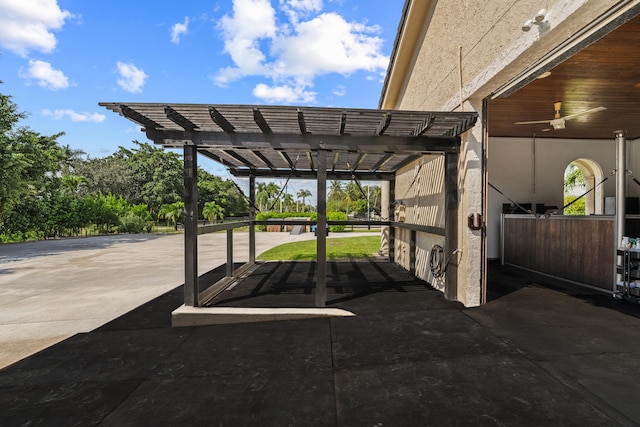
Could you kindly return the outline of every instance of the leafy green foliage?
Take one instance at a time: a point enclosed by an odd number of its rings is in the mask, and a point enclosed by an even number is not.
[[[166,204],[161,206],[158,216],[160,218],[166,219],[169,223],[173,225],[176,232],[178,228],[178,222],[181,221],[184,215],[184,202],[174,202],[176,203]]]
[[[564,179],[564,191],[570,191],[577,188],[581,188],[585,187],[586,183],[582,171],[578,167],[571,163],[567,168]]]
[[[204,207],[202,211],[203,216],[210,222],[214,222],[215,221],[224,219],[224,208],[216,203],[215,201],[205,203]]]
[[[585,199],[583,196],[581,199],[575,202],[569,206],[565,208],[563,214],[566,215],[585,215],[586,209],[585,203]],[[566,196],[564,199],[565,206],[575,200],[577,196]]]
[[[64,157],[64,151],[57,143],[56,139],[63,134],[48,136],[43,136],[24,127],[19,127],[17,122],[26,117],[25,113],[18,112],[16,105],[9,96],[0,94],[0,227],[8,215],[25,199],[35,196],[44,189],[60,170],[60,165]]]

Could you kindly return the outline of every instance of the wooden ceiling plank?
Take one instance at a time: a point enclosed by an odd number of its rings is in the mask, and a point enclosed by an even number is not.
[[[355,169],[359,168],[362,163],[367,156],[367,153],[363,153],[360,153],[354,165],[354,169]]]
[[[378,171],[381,167],[385,165],[394,155],[394,153],[387,153],[369,170],[372,172]]]
[[[235,169],[237,166],[223,159],[211,152],[207,150],[198,150],[198,152],[206,157],[219,163],[229,168]]]
[[[334,154],[332,164],[332,170],[335,170],[337,164],[339,159],[340,153],[336,151]]]
[[[292,170],[294,170],[296,169],[296,165],[293,163],[291,159],[286,152],[282,150],[277,150],[278,154],[284,159]]]
[[[277,168],[275,166],[268,158],[267,159],[261,151],[255,150],[252,152],[270,169],[272,170]]]
[[[254,165],[245,158],[233,150],[222,150],[222,151],[241,162],[243,164],[251,169],[256,169],[256,166]]]

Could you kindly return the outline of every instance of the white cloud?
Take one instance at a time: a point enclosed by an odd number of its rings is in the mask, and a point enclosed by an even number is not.
[[[50,53],[56,47],[57,41],[52,31],[60,30],[67,19],[74,16],[66,10],[61,10],[56,0],[27,1],[23,0],[0,0],[0,46],[5,48],[21,56],[26,57],[29,51],[34,49],[44,53]]]
[[[324,74],[335,73],[347,75],[362,70],[373,72],[380,69],[386,69],[388,58],[380,52],[384,40],[373,35],[379,30],[375,27],[368,27],[363,24],[353,23],[345,21],[343,17],[334,13],[325,13],[309,21],[302,22],[296,26],[296,33],[290,37],[280,38],[274,41],[274,53],[278,55],[278,60],[275,64],[277,74],[286,74],[311,77]]]
[[[171,31],[171,41],[177,45],[180,41],[180,37],[183,35],[187,34],[188,30],[189,18],[185,16],[185,19],[183,23],[177,23],[172,26]]]
[[[232,18],[226,15],[220,20],[219,27],[223,34],[226,53],[230,55],[236,67],[228,67],[221,70],[214,80],[219,86],[224,86],[233,81],[248,75],[259,75],[267,72],[265,65],[266,55],[260,50],[260,39],[273,39],[276,35],[275,11],[272,7],[270,0],[234,0],[233,14]]]
[[[73,110],[69,109],[58,109],[53,111],[46,109],[41,111],[43,115],[52,117],[57,120],[67,117],[74,122],[93,122],[98,123],[102,122],[106,119],[105,115],[97,113],[88,113],[86,112],[78,113]]]
[[[226,15],[220,20],[219,28],[225,43],[225,51],[230,55],[234,65],[220,69],[211,79],[219,86],[226,86],[231,82],[249,76],[259,76],[271,79],[272,85],[263,84],[254,88],[254,95],[257,93],[284,100],[298,96],[297,100],[309,98],[306,88],[312,86],[315,78],[322,75],[337,73],[346,76],[359,71],[365,71],[376,74],[385,72],[390,58],[382,53],[383,41],[378,35],[381,28],[356,22],[349,22],[337,13],[322,13],[323,0],[280,0],[279,5],[289,21],[278,25],[275,12],[269,0],[234,0],[233,16]]]
[[[258,98],[270,103],[282,102],[289,103],[297,103],[295,102],[310,103],[315,102],[316,92],[311,92],[306,90],[306,85],[291,86],[287,85],[271,86],[261,83],[256,86],[253,91],[253,95]]]
[[[136,67],[135,65],[126,63],[118,62],[117,65],[117,69],[119,76],[117,82],[120,87],[127,92],[136,93],[142,92],[142,89],[148,76],[143,70]]]
[[[23,78],[36,80],[38,85],[45,88],[53,90],[65,89],[69,87],[69,81],[62,71],[53,69],[50,63],[38,60],[29,60],[29,66],[26,72],[21,72],[20,74]]]
[[[280,0],[280,5],[282,9],[287,15],[293,24],[297,24],[302,17],[306,17],[315,12],[320,12],[323,7],[323,0]]]
[[[338,85],[332,92],[333,94],[337,96],[345,96],[347,91],[345,86],[341,85]]]

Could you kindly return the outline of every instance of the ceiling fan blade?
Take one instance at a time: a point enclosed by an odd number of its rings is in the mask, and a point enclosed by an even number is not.
[[[602,111],[607,109],[606,107],[602,106],[594,108],[588,110],[573,114],[562,117],[565,120],[573,119],[574,118],[583,115],[597,112]]]
[[[550,120],[542,120],[540,121],[532,121],[516,122],[513,124],[518,125],[537,124],[549,124],[550,122]]]

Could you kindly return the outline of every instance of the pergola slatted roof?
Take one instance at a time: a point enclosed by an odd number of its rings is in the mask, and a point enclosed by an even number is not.
[[[317,150],[333,151],[327,162],[327,173],[330,178],[337,179],[356,176],[366,179],[378,179],[391,174],[423,154],[435,152],[457,152],[459,147],[459,135],[472,127],[477,119],[477,113],[331,108],[279,106],[140,103],[124,103],[108,102],[101,105],[142,126],[150,139],[166,148],[174,148],[195,144],[200,153],[224,165],[236,176],[253,176],[276,177],[281,176],[314,177],[317,172]]]

